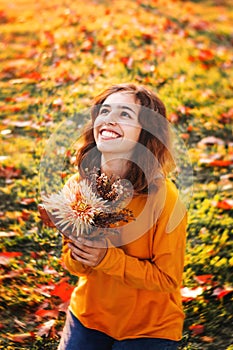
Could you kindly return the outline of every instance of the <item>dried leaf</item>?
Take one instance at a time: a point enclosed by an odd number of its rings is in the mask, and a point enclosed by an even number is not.
[[[34,198],[22,198],[19,203],[26,206],[36,202],[36,199]]]
[[[51,293],[51,295],[53,295],[57,296],[64,302],[65,302],[69,300],[74,289],[74,286],[72,286],[66,282],[60,282],[62,283],[57,284],[54,289]]]
[[[220,209],[227,210],[231,210],[233,207],[233,200],[229,199],[224,199],[226,200],[218,201],[212,201],[212,205]]]
[[[18,235],[18,233],[13,231],[0,231],[0,238],[8,237],[12,237]]]
[[[16,270],[18,271],[11,271],[8,273],[0,276],[0,280],[9,279],[17,277],[21,275],[23,271],[20,269]],[[8,265],[7,263],[6,265]]]
[[[65,301],[65,302],[60,304],[58,308],[59,311],[61,312],[65,312],[66,313],[68,309],[70,302],[70,300],[69,300]]]
[[[211,274],[204,274],[206,275],[202,275],[194,276],[194,278],[198,283],[202,285],[203,284],[207,284],[212,282],[213,275]]]
[[[21,170],[19,169],[17,169],[13,166],[5,166],[7,167],[1,166],[0,169],[0,177],[8,179],[14,178],[18,178],[21,174]]]
[[[199,324],[195,324],[190,326],[189,325],[189,329],[193,332],[191,333],[195,336],[196,335],[202,334],[204,331],[204,327],[205,329],[204,325]]]
[[[16,334],[7,334],[7,338],[14,342],[24,343],[27,340],[35,338],[35,333],[33,332],[26,332],[28,333]]]
[[[45,208],[42,204],[39,204],[38,206],[38,210],[40,214],[40,216],[39,216],[42,220],[44,224],[45,225],[52,228],[55,228],[55,226],[53,222],[51,220]]]
[[[56,319],[58,316],[58,309],[40,309],[35,312],[35,315],[40,319],[44,317],[50,317]]]
[[[181,290],[182,300],[185,302],[195,299],[204,292],[202,287],[198,287],[194,288],[182,287]]]
[[[223,167],[227,167],[233,164],[233,161],[229,160],[215,160],[213,161],[212,161],[208,164],[211,166]]]
[[[11,259],[22,256],[22,253],[20,252],[1,252],[0,255],[0,265],[8,265]]]
[[[216,145],[224,145],[225,143],[225,141],[219,138],[213,136],[209,136],[207,137],[206,137],[202,139],[198,142],[198,146],[206,145],[210,146],[218,144]]]
[[[14,323],[21,328],[26,328],[26,323],[19,321],[16,317],[14,319]]]
[[[39,330],[38,329],[37,334],[38,336],[42,336],[44,335],[48,337],[50,332],[51,332],[53,327],[54,327],[56,321],[57,320],[54,319],[50,320],[38,326]]]
[[[202,336],[200,339],[204,342],[209,343],[213,343],[214,342],[214,338],[209,336]]]

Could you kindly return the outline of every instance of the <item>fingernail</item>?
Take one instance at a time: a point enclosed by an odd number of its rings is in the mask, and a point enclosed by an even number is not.
[[[82,242],[83,241],[81,237],[79,237],[76,239],[80,242]]]

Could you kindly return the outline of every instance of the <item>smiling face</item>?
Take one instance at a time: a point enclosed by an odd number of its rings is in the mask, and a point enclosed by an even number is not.
[[[130,157],[135,146],[138,141],[141,130],[141,126],[138,120],[138,116],[140,111],[140,103],[135,99],[134,95],[126,92],[118,92],[112,94],[106,98],[101,107],[94,123],[94,137],[98,150],[103,154],[111,154],[123,158]]]

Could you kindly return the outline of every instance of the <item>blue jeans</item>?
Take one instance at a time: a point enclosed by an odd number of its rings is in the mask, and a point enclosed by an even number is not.
[[[69,311],[68,311],[64,329],[58,350],[177,350],[179,342],[171,340],[156,338],[143,338],[129,339],[118,341],[107,335],[99,331],[91,329],[84,327],[76,317]]]

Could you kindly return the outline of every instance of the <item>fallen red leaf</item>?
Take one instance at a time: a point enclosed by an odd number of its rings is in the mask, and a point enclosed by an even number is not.
[[[233,200],[224,200],[222,201],[218,201],[215,206],[220,209],[229,210],[233,208]]]
[[[193,126],[191,125],[189,125],[186,130],[189,132],[191,132],[193,130]]]
[[[1,24],[6,23],[7,23],[8,19],[8,18],[6,14],[3,10],[0,10],[0,23],[3,23]]]
[[[58,316],[58,309],[52,309],[54,310],[46,309],[40,309],[35,312],[35,315],[40,318],[46,317],[57,318]]]
[[[172,123],[175,123],[179,121],[180,117],[177,113],[172,113],[168,116],[168,120]]]
[[[219,288],[215,288],[212,295],[215,296],[219,299],[223,298],[226,295],[233,292],[233,288],[231,287],[225,288],[217,287]]]
[[[193,56],[191,54],[188,58],[189,61],[191,62],[195,62],[196,60],[197,59]]]
[[[190,107],[183,105],[181,105],[177,107],[177,111],[181,113],[182,114],[186,115],[190,113]]]
[[[213,275],[211,274],[203,274],[205,275],[194,276],[194,279],[200,284],[207,284],[211,282],[212,282]]]
[[[184,133],[180,134],[180,137],[185,140],[186,139],[187,139],[191,136],[187,133]]]
[[[53,227],[54,228],[55,226],[53,222],[51,220],[45,208],[42,204],[39,204],[38,206],[38,210],[40,214],[40,216],[39,216],[43,222],[43,224],[49,227]]]
[[[199,287],[194,288],[190,288],[186,287],[181,288],[182,301],[184,302],[188,302],[192,300],[197,298],[197,297],[203,293],[203,288],[199,286]]]
[[[22,210],[21,215],[19,219],[22,219],[24,221],[28,221],[31,215],[31,213],[30,212],[26,210]]]
[[[17,112],[21,111],[22,108],[18,106],[15,106],[8,105],[4,106],[1,106],[0,109],[1,111],[6,112],[4,111],[9,112]]]
[[[233,292],[233,290],[222,290],[222,292],[221,290],[217,296],[218,299],[221,299],[228,294]]]
[[[0,255],[0,257],[13,258],[22,256],[22,253],[20,252],[1,252]]]
[[[192,27],[197,30],[206,30],[208,29],[210,25],[209,22],[208,22],[204,20],[201,20],[197,22],[192,24]]]
[[[63,179],[68,176],[68,174],[64,172],[61,172],[60,175],[62,179]]]
[[[40,254],[36,253],[38,252],[33,251],[31,252],[30,253],[31,258],[36,259],[38,259],[40,256]]]
[[[30,205],[31,203],[35,203],[36,201],[36,199],[34,198],[23,198],[20,200],[20,204],[25,205]]]
[[[21,170],[19,169],[17,169],[13,166],[7,166],[5,167],[1,166],[0,169],[0,177],[8,179],[12,178],[16,178],[20,176],[21,174]]]
[[[39,72],[33,71],[34,72],[27,73],[22,75],[22,77],[30,79],[36,81],[41,81],[43,79],[41,74]]]
[[[119,60],[125,65],[126,68],[131,69],[132,69],[133,62],[133,58],[128,56],[129,57],[123,57]]]
[[[233,164],[233,161],[229,160],[215,160],[213,161],[212,161],[208,164],[211,166],[216,166],[225,167],[229,166]]]
[[[189,329],[193,332],[191,333],[195,336],[196,335],[202,334],[204,331],[204,325],[199,324],[195,324],[190,326],[189,325]]]
[[[54,289],[51,293],[51,295],[57,296],[64,302],[68,301],[69,300],[74,289],[74,286],[72,286],[66,282],[60,282],[60,283],[56,285]]]
[[[170,20],[169,18],[165,18],[163,25],[163,29],[166,31],[170,31],[170,30],[175,28],[175,23]]]
[[[142,32],[142,37],[145,42],[147,43],[151,43],[153,40],[153,35],[150,33],[145,33],[147,32],[143,33]]]
[[[233,118],[233,109],[232,107],[230,110],[227,111],[229,112],[223,113],[220,115],[220,122],[225,123],[223,124],[230,123],[231,123]]]
[[[53,33],[49,31],[45,31],[44,33],[45,37],[47,40],[49,45],[53,45],[55,41],[55,39]]]
[[[213,59],[214,57],[214,55],[212,51],[211,50],[203,49],[199,51],[199,53],[198,57],[200,61],[208,61]]]

